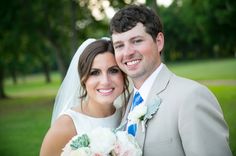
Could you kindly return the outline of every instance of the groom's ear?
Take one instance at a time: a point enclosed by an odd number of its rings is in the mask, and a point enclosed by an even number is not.
[[[157,35],[156,39],[156,43],[158,50],[159,53],[161,53],[164,47],[164,34],[161,32],[160,31]]]

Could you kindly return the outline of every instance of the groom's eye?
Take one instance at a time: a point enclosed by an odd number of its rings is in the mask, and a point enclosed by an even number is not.
[[[132,42],[135,44],[138,44],[144,40],[140,39],[136,39]]]
[[[119,49],[123,47],[123,44],[116,44],[115,46],[114,44],[114,49]]]

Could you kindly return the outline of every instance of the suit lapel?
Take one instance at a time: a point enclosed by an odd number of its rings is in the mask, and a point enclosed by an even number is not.
[[[153,96],[156,95],[160,94],[161,92],[165,90],[168,85],[169,82],[171,77],[173,76],[173,74],[163,63],[163,66],[154,83],[151,89],[147,99],[146,102],[148,106],[148,103]]]
[[[146,101],[145,102],[146,105],[148,106],[152,98],[156,96],[159,96],[160,93],[165,90],[169,83],[171,76],[172,78],[173,73],[170,71],[169,71],[167,67],[163,64],[163,66],[154,83],[151,89]],[[138,142],[141,149],[143,149],[145,143],[146,131],[147,127],[147,123],[146,121],[144,128],[145,126],[145,130],[143,133],[141,124],[139,124],[138,129],[136,135],[136,139]],[[154,115],[156,115],[155,113]]]

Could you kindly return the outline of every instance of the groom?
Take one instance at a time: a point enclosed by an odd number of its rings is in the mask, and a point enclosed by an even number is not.
[[[149,109],[153,103],[153,99],[156,99],[156,107],[153,111],[153,116],[146,120],[135,124],[129,122],[127,125],[127,131],[131,134],[135,136],[143,151],[143,156],[222,156],[232,156],[229,146],[228,139],[228,128],[223,116],[222,111],[214,95],[205,87],[196,82],[177,76],[168,69],[161,61],[161,55],[164,45],[164,37],[162,25],[158,16],[149,8],[142,6],[131,5],[118,11],[111,20],[110,27],[115,53],[116,60],[120,68],[132,79],[134,86],[134,91],[131,97],[123,120],[127,120],[129,113],[133,111],[136,105],[146,105]]]

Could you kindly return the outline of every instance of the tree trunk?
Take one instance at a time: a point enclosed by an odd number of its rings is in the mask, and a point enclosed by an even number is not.
[[[49,46],[51,46],[54,50],[53,49],[55,56],[56,60],[59,71],[61,75],[62,80],[63,79],[66,73],[66,63],[64,61],[63,55],[61,50],[62,48],[61,49],[58,43],[57,45],[57,43],[53,38],[53,36],[52,38],[49,31],[48,35],[45,35],[44,31],[42,31],[44,30],[40,31],[40,35],[48,41]]]
[[[45,77],[45,79],[46,83],[50,83],[51,81],[50,72],[50,68],[48,62],[44,61],[43,60],[42,64]]]
[[[61,76],[62,80],[63,79],[66,73],[66,65],[63,59],[62,52],[60,49],[60,48],[54,41],[49,39],[49,40],[51,44],[51,45],[54,49],[55,54],[57,63]]]
[[[15,67],[11,68],[11,71],[10,71],[13,83],[15,86],[17,83],[17,76]]]
[[[0,67],[0,99],[2,99],[7,98],[7,97],[4,91],[4,69],[1,65]]]
[[[77,16],[76,18],[76,13],[77,9],[76,11],[77,4],[75,0],[71,0],[71,25],[72,29],[71,44],[71,55],[72,57],[77,49],[78,45],[77,33],[76,26],[76,22]]]

